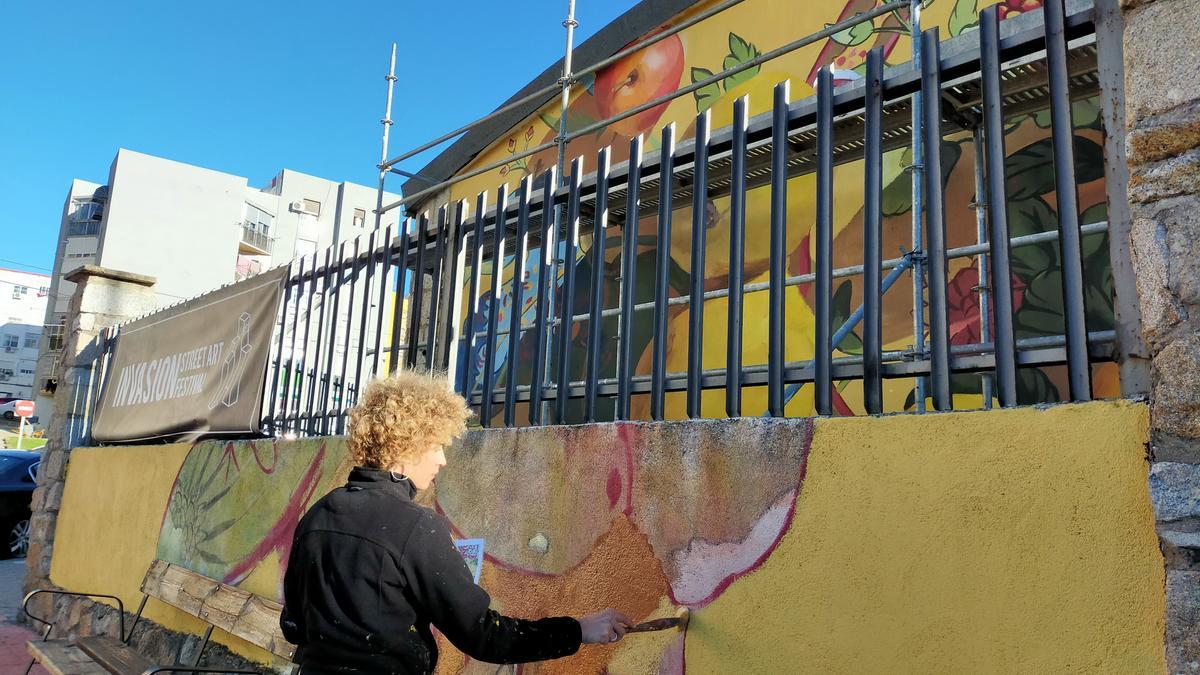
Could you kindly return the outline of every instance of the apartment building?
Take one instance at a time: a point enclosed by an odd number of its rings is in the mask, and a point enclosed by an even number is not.
[[[44,319],[46,337],[37,367],[36,387],[40,409],[49,412],[61,358],[63,323],[75,285],[63,277],[85,263],[152,276],[160,307],[173,304],[341,242],[350,241],[375,229],[376,189],[348,182],[336,182],[284,168],[264,187],[252,187],[247,178],[120,148],[112,164],[106,185],[74,179],[64,204],[56,254]],[[381,226],[395,225],[397,214],[389,213]],[[398,200],[398,195],[387,193],[384,200]]]
[[[50,277],[43,274],[0,268],[0,397],[31,398],[34,392],[35,374],[42,332],[42,323],[50,293]]]

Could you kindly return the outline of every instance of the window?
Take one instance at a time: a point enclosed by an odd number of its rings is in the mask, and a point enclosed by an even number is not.
[[[13,299],[21,299],[25,295],[26,295],[29,289],[25,286],[18,285],[13,287],[12,294]]]
[[[265,235],[269,235],[271,225],[273,220],[273,216],[265,211],[247,202],[246,209],[245,227],[253,231],[261,233]]]
[[[353,225],[360,228],[365,226],[366,218],[366,210],[355,208],[353,214]]]
[[[25,335],[24,346],[27,349],[36,349],[38,345],[39,335],[35,334],[28,333]]]
[[[44,297],[49,294],[50,288],[47,286],[41,286],[38,290],[38,297]]]
[[[20,343],[19,336],[12,334],[4,334],[4,346],[6,350],[14,350],[18,348]]]
[[[321,205],[318,201],[306,198],[302,200],[304,207],[304,212],[308,213],[315,216],[319,216]]]
[[[19,372],[23,375],[33,375],[35,372],[35,368],[30,365],[22,365]]]
[[[63,344],[64,332],[65,327],[64,323],[44,325],[44,332],[48,338],[47,346],[47,350],[52,352],[63,350]]]
[[[94,257],[95,253],[71,253],[67,254],[67,258],[72,259],[90,258]]]

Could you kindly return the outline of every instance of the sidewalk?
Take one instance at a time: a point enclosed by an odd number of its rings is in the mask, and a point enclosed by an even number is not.
[[[38,637],[35,632],[15,623],[14,619],[20,611],[21,597],[21,584],[25,571],[24,560],[2,560],[0,564],[0,674],[21,675],[30,661],[25,642]],[[49,675],[41,666],[36,666],[30,673],[38,675]]]

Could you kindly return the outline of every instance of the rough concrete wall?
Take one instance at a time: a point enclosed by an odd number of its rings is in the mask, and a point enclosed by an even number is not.
[[[1036,409],[877,418],[709,421],[472,431],[448,451],[449,465],[421,501],[445,514],[459,537],[486,539],[481,581],[500,610],[517,615],[580,614],[613,605],[640,619],[668,616],[684,605],[693,612],[689,631],[635,636],[616,646],[588,647],[574,658],[521,669],[526,673],[831,672],[1163,672],[1163,571],[1146,484],[1146,406],[1110,402]],[[138,583],[153,557],[178,562],[263,596],[277,597],[295,523],[310,503],[343,482],[349,465],[343,438],[80,449],[73,455],[51,578],[70,589],[105,588],[135,604]],[[201,632],[188,617],[152,601],[151,619],[179,632]],[[485,668],[446,646],[442,673],[476,673]],[[265,660],[247,646],[217,635],[235,654]],[[199,513],[188,505],[212,502]]]
[[[1200,195],[1200,51],[1195,46],[1200,33],[1200,0],[1122,0],[1125,25],[1124,46],[1128,161],[1130,169],[1129,195],[1133,220],[1130,247],[1137,282],[1145,339],[1152,356],[1151,450],[1155,462],[1151,474],[1151,486],[1167,569],[1168,612],[1166,630],[1167,658],[1171,672],[1200,673]]]

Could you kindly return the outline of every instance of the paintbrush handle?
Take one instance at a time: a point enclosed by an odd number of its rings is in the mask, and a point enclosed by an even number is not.
[[[641,623],[628,629],[626,633],[636,633],[658,631],[678,627],[680,623],[680,619],[676,617],[671,618],[665,618],[653,620]]]

